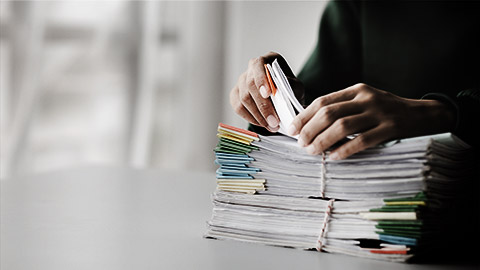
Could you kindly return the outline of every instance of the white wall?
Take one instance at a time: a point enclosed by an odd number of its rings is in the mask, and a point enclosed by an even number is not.
[[[245,2],[228,2],[226,14],[227,25],[226,38],[226,61],[225,92],[224,114],[222,121],[239,126],[246,126],[246,122],[234,114],[229,104],[228,94],[237,81],[239,75],[246,69],[249,59],[262,55],[270,51],[277,51],[285,57],[295,73],[299,72],[302,66],[306,61],[316,43],[318,30],[319,22],[327,1],[299,1]]]
[[[298,72],[316,44],[318,26],[325,2],[179,2],[178,7],[182,9],[182,16],[179,43],[181,69],[176,70],[183,75],[175,93],[179,96],[170,126],[163,125],[161,129],[173,131],[169,145],[161,142],[153,152],[154,155],[163,154],[165,162],[161,163],[171,168],[182,168],[208,170],[214,170],[212,150],[217,142],[216,127],[219,121],[241,127],[247,127],[247,122],[235,115],[229,103],[229,92],[236,82],[239,75],[245,70],[249,59],[264,54],[269,51],[277,51],[284,55],[294,70]]]
[[[1,115],[0,120],[2,145],[16,145],[13,158],[5,158],[4,147],[0,147],[0,173],[7,167],[19,174],[35,173],[91,164],[214,171],[212,150],[216,143],[216,127],[219,121],[245,128],[247,123],[235,115],[229,103],[229,92],[247,66],[248,60],[273,50],[284,55],[294,71],[298,72],[312,50],[317,38],[318,24],[326,2],[272,1],[265,2],[219,1],[156,1],[145,4],[134,1],[94,1],[80,2],[56,1],[24,2],[12,1],[1,4],[0,28],[4,34],[0,35],[0,79]],[[37,72],[29,72],[39,79],[19,80],[35,86],[34,106],[28,105],[28,100],[22,99],[15,78],[29,77],[21,67],[17,54],[32,62],[30,54],[40,59]],[[25,39],[35,34],[44,48],[32,45],[28,54],[16,44],[17,36]],[[32,115],[31,121],[17,121],[15,115]],[[35,30],[45,21],[45,35]],[[30,29],[22,27],[24,21],[38,27]],[[19,129],[8,128],[14,123],[24,123]],[[4,139],[13,140],[19,143],[3,143]],[[40,16],[31,16],[40,10]]]

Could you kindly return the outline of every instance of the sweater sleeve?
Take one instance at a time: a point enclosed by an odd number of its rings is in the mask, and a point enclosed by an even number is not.
[[[317,97],[345,88],[361,81],[361,63],[362,47],[360,20],[360,16],[358,3],[351,1],[332,1],[327,6],[322,16],[320,24],[317,44],[298,77],[304,83],[305,89],[305,104],[308,105]]]
[[[432,99],[440,101],[452,107],[456,112],[456,122],[454,130],[451,132],[472,146],[480,147],[477,130],[480,123],[480,88],[472,88],[459,92],[455,98],[451,98],[445,94],[439,93],[430,93],[425,95],[422,99]]]
[[[457,127],[454,133],[469,144],[478,148],[480,146],[478,138],[478,129],[480,122],[480,89],[478,88],[461,91],[458,95],[455,100],[458,106],[459,110],[459,114]]]

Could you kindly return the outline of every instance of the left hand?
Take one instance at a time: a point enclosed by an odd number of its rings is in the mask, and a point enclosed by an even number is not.
[[[455,124],[455,111],[444,103],[436,100],[419,100],[402,98],[388,92],[376,89],[364,84],[357,84],[351,87],[317,98],[301,113],[297,115],[288,131],[290,135],[300,134],[298,142],[302,147],[307,147],[307,152],[311,154],[319,154],[347,136],[358,133],[358,136],[334,150],[330,154],[330,159],[334,160],[343,159],[360,151],[386,141],[396,139],[445,132],[452,130]]]

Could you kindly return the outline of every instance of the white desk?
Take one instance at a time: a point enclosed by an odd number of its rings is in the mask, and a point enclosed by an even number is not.
[[[209,218],[211,209],[210,195],[215,187],[215,173],[172,172],[156,170],[143,171],[127,169],[90,167],[34,176],[1,180],[1,269],[116,269],[304,269],[478,269],[479,265],[413,265],[383,262],[346,256],[236,242],[204,239],[205,223]]]

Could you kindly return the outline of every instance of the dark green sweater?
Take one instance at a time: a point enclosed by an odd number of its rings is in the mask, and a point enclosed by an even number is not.
[[[453,132],[470,144],[478,146],[478,136],[474,130],[480,123],[480,2],[417,2],[413,1],[403,2],[386,1],[372,2],[343,1],[329,3],[321,19],[317,46],[298,77],[304,83],[306,91],[305,98],[306,105],[310,104],[315,98],[362,82],[372,86],[395,94],[402,97],[418,99],[422,98],[437,99],[450,104],[457,110],[457,127]]]

